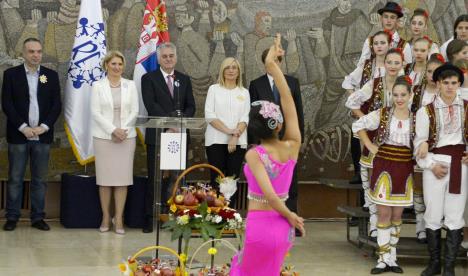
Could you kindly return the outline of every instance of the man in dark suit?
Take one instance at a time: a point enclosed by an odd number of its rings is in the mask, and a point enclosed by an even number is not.
[[[24,64],[9,69],[4,72],[2,91],[2,107],[7,119],[7,133],[9,168],[6,214],[7,221],[3,227],[5,231],[15,230],[20,214],[24,184],[24,175],[28,159],[30,158],[31,181],[30,186],[31,196],[31,218],[32,226],[38,229],[47,231],[51,228],[44,221],[45,214],[44,209],[50,145],[53,141],[54,133],[54,125],[61,112],[61,100],[59,79],[57,72],[40,65],[42,58],[42,46],[40,40],[33,38],[27,38],[23,44],[23,52]]]
[[[265,100],[274,102],[280,106],[280,97],[279,92],[274,84],[273,79],[268,73],[250,82],[249,89],[251,103],[260,100]],[[285,75],[287,82],[292,94],[296,107],[302,141],[304,140],[304,119],[301,95],[300,87],[298,79],[287,75]],[[297,166],[296,166],[291,186],[289,192],[289,197],[286,203],[287,207],[292,211],[297,213],[297,200],[298,196],[297,175]],[[269,50],[267,48],[262,54],[262,62],[264,63]],[[284,136],[284,131],[287,126],[285,124],[280,134],[280,138]],[[249,142],[250,144],[259,142],[249,137]],[[277,62],[281,63],[281,57],[279,57]]]
[[[149,72],[142,76],[141,80],[143,101],[149,116],[176,117],[180,116],[187,117],[193,117],[195,113],[195,101],[193,95],[190,77],[180,72],[174,70],[177,60],[176,46],[173,43],[167,42],[158,46],[157,51],[158,62],[161,67],[153,72]],[[146,217],[145,224],[143,228],[144,233],[152,232],[153,228],[153,221],[154,189],[153,184],[155,172],[155,148],[160,145],[155,145],[156,132],[155,129],[146,129],[145,142],[147,146],[148,186],[148,190],[145,200]],[[166,202],[169,193],[170,177],[166,172],[164,172],[161,190],[162,196],[162,202]],[[168,129],[169,132],[177,132],[177,130]]]

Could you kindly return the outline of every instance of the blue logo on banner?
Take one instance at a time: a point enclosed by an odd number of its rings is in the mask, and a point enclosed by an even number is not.
[[[80,25],[78,28],[80,33],[75,38],[83,42],[79,45],[75,45],[73,49],[68,74],[69,79],[71,79],[75,89],[79,89],[84,84],[92,85],[92,83],[104,77],[105,73],[100,66],[100,62],[105,54],[106,46],[105,32],[103,23],[89,24],[88,18],[83,17],[78,20]]]

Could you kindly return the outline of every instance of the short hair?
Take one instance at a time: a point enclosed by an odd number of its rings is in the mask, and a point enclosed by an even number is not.
[[[453,62],[454,55],[462,51],[464,47],[468,45],[465,41],[458,39],[453,39],[448,45],[446,49],[446,54],[450,62]]]
[[[454,70],[443,70],[438,76],[437,81],[442,81],[448,78],[454,77],[458,77],[457,78],[460,83],[461,81],[459,73]]]
[[[265,64],[265,61],[267,56],[270,49],[271,48],[269,48],[265,49],[262,53],[261,58],[263,64]],[[282,56],[278,56],[277,59],[281,64],[282,61]]]
[[[175,54],[176,57],[177,55],[177,48],[175,44],[171,42],[166,42],[159,44],[156,49],[157,56],[158,60],[160,58],[161,50],[167,48],[169,48],[173,50]]]
[[[238,60],[232,57],[228,57],[224,59],[220,67],[218,78],[218,82],[221,86],[225,87],[225,82],[224,73],[225,69],[233,63],[235,63],[238,68],[238,76],[236,80],[236,85],[237,87],[241,87],[243,86],[242,81],[242,70],[240,64]]]
[[[468,22],[468,14],[464,14],[460,15],[455,21],[454,24],[454,38],[457,39],[457,36],[456,29],[461,22]]]
[[[108,69],[107,67],[107,63],[109,63],[112,58],[117,57],[121,59],[123,63],[123,67],[125,68],[126,62],[124,55],[119,51],[115,50],[110,50],[102,60],[101,65],[102,68],[106,73]]]
[[[38,39],[34,37],[30,37],[26,38],[23,42],[23,47],[24,47],[26,43],[32,42],[36,42],[42,45],[41,41]]]

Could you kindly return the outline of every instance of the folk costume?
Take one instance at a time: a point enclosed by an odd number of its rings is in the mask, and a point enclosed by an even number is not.
[[[468,131],[466,118],[468,102],[463,100],[457,95],[451,104],[445,103],[440,96],[436,96],[434,102],[418,110],[416,117],[416,134],[414,142],[416,150],[425,141],[429,146],[429,152],[425,158],[417,160],[419,166],[424,169],[423,178],[424,201],[426,205],[426,211],[424,216],[430,256],[430,264],[421,275],[433,275],[440,272],[441,230],[443,224],[448,228],[445,249],[445,270],[444,275],[454,275],[454,264],[462,238],[462,229],[465,224],[463,216],[467,194],[466,190],[467,176],[467,165],[462,164],[461,160],[466,149],[466,141],[468,137]],[[433,79],[437,81],[439,74],[446,70],[451,70],[457,72],[460,81],[463,82],[463,75],[460,69],[450,64],[445,64],[435,70]],[[448,168],[448,173],[443,177],[438,179],[431,170],[437,164],[442,164]]]

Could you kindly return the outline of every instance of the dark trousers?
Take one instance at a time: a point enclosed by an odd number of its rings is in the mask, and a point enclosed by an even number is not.
[[[228,144],[214,144],[206,147],[206,151],[207,157],[209,164],[214,166],[221,170],[226,176],[234,176],[239,177],[242,164],[247,149],[244,149],[239,146],[237,146],[235,151],[231,153],[228,152]],[[216,179],[218,175],[215,171],[211,170],[210,172],[211,180],[211,185],[214,187],[218,187],[218,184],[216,183]],[[237,197],[238,193],[236,192],[231,198],[230,206],[235,208],[237,201]]]
[[[154,187],[155,170],[156,152],[155,154],[156,145],[146,145],[147,155],[147,166],[148,174],[147,191],[145,197],[145,216],[148,218],[152,218],[153,216],[154,198],[155,186]],[[162,179],[161,175],[161,199],[162,207],[163,209],[166,205],[167,200],[171,197],[172,189],[172,182],[170,177],[166,179]]]
[[[29,158],[31,175],[30,189],[31,207],[31,212],[30,216],[32,223],[44,219],[45,215],[44,209],[45,203],[45,197],[47,186],[46,180],[47,176],[50,148],[50,144],[45,144],[38,141],[30,141],[25,144],[8,144],[8,150],[9,170],[7,191],[6,216],[7,220],[18,221],[20,215],[20,211],[24,186],[24,176],[28,160]]]
[[[361,156],[361,148],[360,141],[358,138],[352,137],[351,140],[351,155],[353,163],[354,169],[355,174],[360,174],[360,163],[359,163]]]
[[[298,181],[297,176],[298,166],[296,165],[294,169],[293,176],[290,188],[289,189],[289,194],[288,198],[285,203],[288,208],[293,212],[297,213],[298,211],[297,205],[298,197]]]

